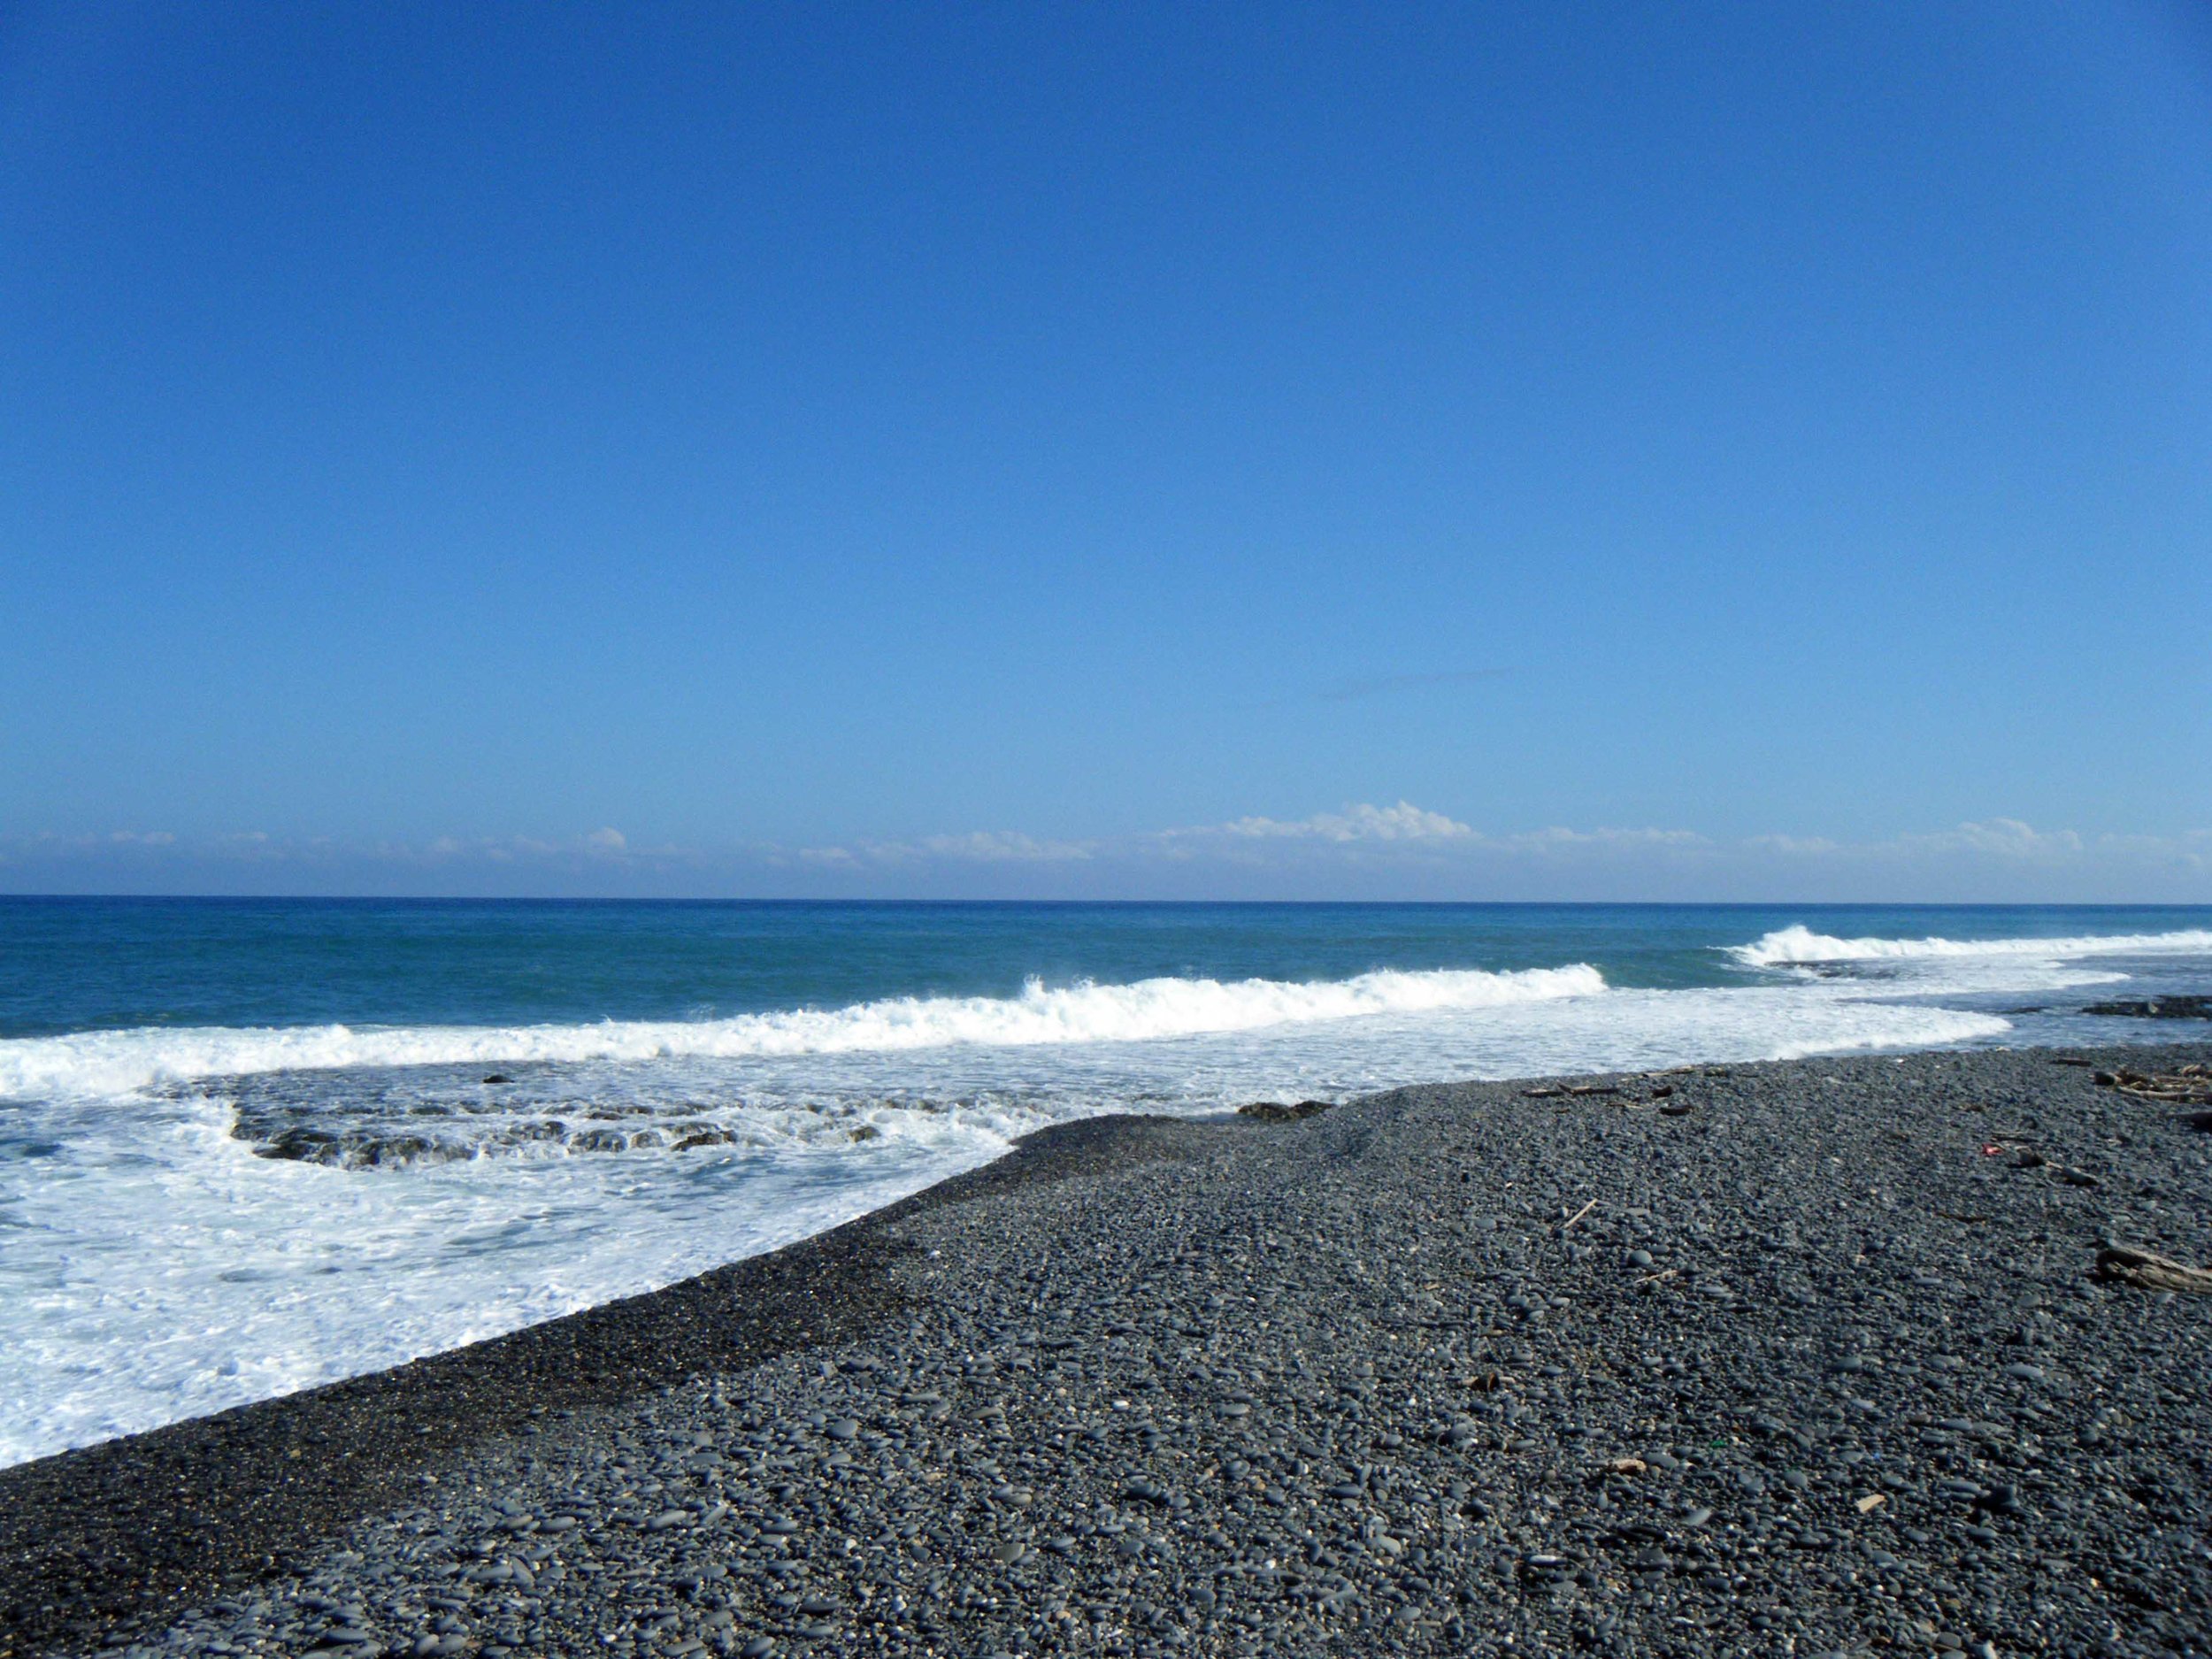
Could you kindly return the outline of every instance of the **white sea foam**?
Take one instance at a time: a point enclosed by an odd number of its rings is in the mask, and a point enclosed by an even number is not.
[[[1936,937],[1916,939],[1868,937],[1847,939],[1816,933],[1801,924],[1770,932],[1754,943],[1730,948],[1730,954],[1747,965],[1764,967],[1863,961],[1916,961],[1974,958],[2016,958],[2058,962],[2095,956],[2212,955],[2212,931],[2187,930],[2153,934],[1963,940]]]
[[[831,1010],[799,1010],[690,1022],[643,1021],[509,1027],[474,1026],[238,1028],[141,1028],[0,1041],[0,1097],[107,1094],[203,1078],[366,1066],[640,1061],[687,1057],[738,1058],[910,1051],[958,1046],[1008,1047],[1137,1041],[1383,1015],[1473,1010],[1599,994],[1608,987],[1596,969],[1581,965],[1513,972],[1380,971],[1329,983],[1158,978],[1126,984],[1048,987],[1033,978],[1018,997],[899,997]]]
[[[371,1370],[682,1278],[725,1260],[786,1244],[987,1160],[1030,1129],[1107,1110],[1208,1113],[1256,1099],[1334,1098],[1410,1082],[1913,1048],[2007,1039],[2013,1022],[1990,1007],[1936,1006],[1930,986],[2012,992],[2050,983],[2055,956],[2212,952],[2212,933],[2056,941],[1826,940],[1800,926],[1736,951],[1758,965],[1921,957],[1941,967],[1894,979],[1790,975],[1725,987],[1612,988],[1589,966],[1508,972],[1379,972],[1317,984],[1175,979],[1026,990],[1010,998],[910,998],[718,1020],[511,1027],[135,1030],[0,1042],[0,1118],[19,1154],[0,1161],[0,1209],[11,1224],[0,1278],[0,1464]],[[359,1169],[255,1156],[257,1113],[271,1124],[450,1141],[465,1156]],[[557,1119],[576,1133],[557,1141],[511,1131]],[[588,1132],[602,1123],[629,1140],[604,1151]],[[514,1075],[495,1088],[473,1067],[496,1064]],[[703,1123],[726,1138],[695,1142]]]

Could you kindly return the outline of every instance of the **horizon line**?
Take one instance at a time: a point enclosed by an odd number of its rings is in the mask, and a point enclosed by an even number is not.
[[[0,892],[0,902],[97,902],[308,903],[760,905],[902,904],[927,905],[1224,907],[1300,906],[1313,907],[1768,909],[1860,910],[1893,908],[1932,910],[2212,910],[2212,900],[1955,900],[1902,898],[1836,900],[1794,898],[1708,899],[1560,899],[1061,897],[846,895],[682,895],[296,893],[274,894],[158,892]]]

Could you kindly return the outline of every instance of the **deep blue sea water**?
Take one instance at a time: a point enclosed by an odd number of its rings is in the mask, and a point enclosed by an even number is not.
[[[1951,1045],[2177,1037],[2174,1026],[2084,1015],[2085,1001],[2212,987],[2212,908],[865,904],[0,899],[0,1463],[384,1365],[670,1280],[818,1231],[996,1155],[1025,1130],[1098,1110],[1210,1112],[1257,1098],[1340,1095],[1409,1081]]]

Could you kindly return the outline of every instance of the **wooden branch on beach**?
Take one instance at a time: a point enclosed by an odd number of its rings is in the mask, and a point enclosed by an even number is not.
[[[2212,1294],[2212,1270],[2188,1265],[2151,1252],[2115,1245],[2099,1250],[2094,1271],[2098,1278],[2151,1290]]]
[[[2212,1071],[2200,1064],[2185,1064],[2174,1072],[2147,1075],[2128,1070],[2095,1071],[2093,1080],[2101,1087],[2139,1098],[2178,1104],[2212,1104]]]

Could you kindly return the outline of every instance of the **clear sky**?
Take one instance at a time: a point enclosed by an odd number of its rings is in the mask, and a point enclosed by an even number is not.
[[[0,890],[2212,899],[2212,10],[2185,3],[1548,6],[29,4],[0,19]]]

